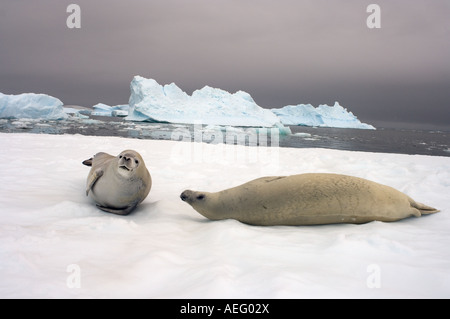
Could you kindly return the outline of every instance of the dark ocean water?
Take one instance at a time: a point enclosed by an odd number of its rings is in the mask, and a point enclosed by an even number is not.
[[[116,136],[145,139],[196,141],[211,143],[221,142],[250,145],[271,145],[275,143],[281,147],[306,148],[324,148],[344,150],[423,155],[444,156],[450,157],[450,131],[379,128],[375,130],[343,129],[333,128],[317,128],[297,126],[290,126],[292,134],[286,135],[278,135],[278,130],[274,136],[274,131],[259,131],[255,129],[241,128],[220,128],[203,125],[193,125],[133,122],[126,121],[120,118],[100,117],[93,117],[87,120],[46,121],[42,120],[0,120],[0,132],[19,133],[26,132],[40,134],[78,134],[94,136]]]
[[[319,147],[346,150],[375,152],[425,155],[444,156],[450,156],[450,132],[446,131],[421,130],[405,129],[377,128],[377,130],[369,130],[347,129],[323,128],[291,127],[293,135],[285,138],[285,144],[294,147]],[[301,133],[311,134],[311,140],[307,137],[303,138],[298,138],[295,134],[304,135]]]

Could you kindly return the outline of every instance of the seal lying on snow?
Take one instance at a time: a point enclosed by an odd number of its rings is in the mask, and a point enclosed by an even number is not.
[[[83,161],[83,165],[92,166],[87,178],[86,195],[91,197],[97,204],[100,209],[107,212],[122,215],[126,215],[135,209],[137,205],[145,199],[150,191],[152,183],[151,177],[140,154],[132,150],[125,150],[116,157],[102,152],[96,154],[93,158]]]
[[[239,186],[214,193],[185,190],[180,197],[202,215],[212,220],[235,219],[244,223],[256,225],[309,225],[339,223],[351,223],[358,224],[373,221],[395,221],[412,216],[418,216],[439,212],[436,209],[416,202],[405,194],[393,188],[360,178],[343,175],[317,173],[319,174],[304,174],[288,176],[265,177],[254,180]]]

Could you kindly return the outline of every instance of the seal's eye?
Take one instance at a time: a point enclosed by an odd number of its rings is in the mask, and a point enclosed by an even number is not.
[[[203,200],[205,197],[205,195],[203,194],[201,194],[197,196],[198,201],[199,200]]]
[[[119,159],[123,158],[122,157],[122,155],[119,155]]]
[[[134,163],[139,164],[139,161],[137,160],[134,161],[136,162]]]

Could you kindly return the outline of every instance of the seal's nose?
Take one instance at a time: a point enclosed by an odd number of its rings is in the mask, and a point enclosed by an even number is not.
[[[180,196],[180,197],[182,201],[186,201],[188,197],[185,193],[184,191]]]

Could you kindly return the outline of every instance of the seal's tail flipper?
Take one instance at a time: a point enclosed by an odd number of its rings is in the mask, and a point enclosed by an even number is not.
[[[87,166],[92,166],[92,162],[93,158],[89,158],[91,159],[88,159],[82,162],[82,164],[86,165]]]
[[[424,215],[436,213],[440,211],[440,210],[437,209],[415,201],[413,200],[411,200],[411,206],[415,208],[420,211],[421,214]]]

